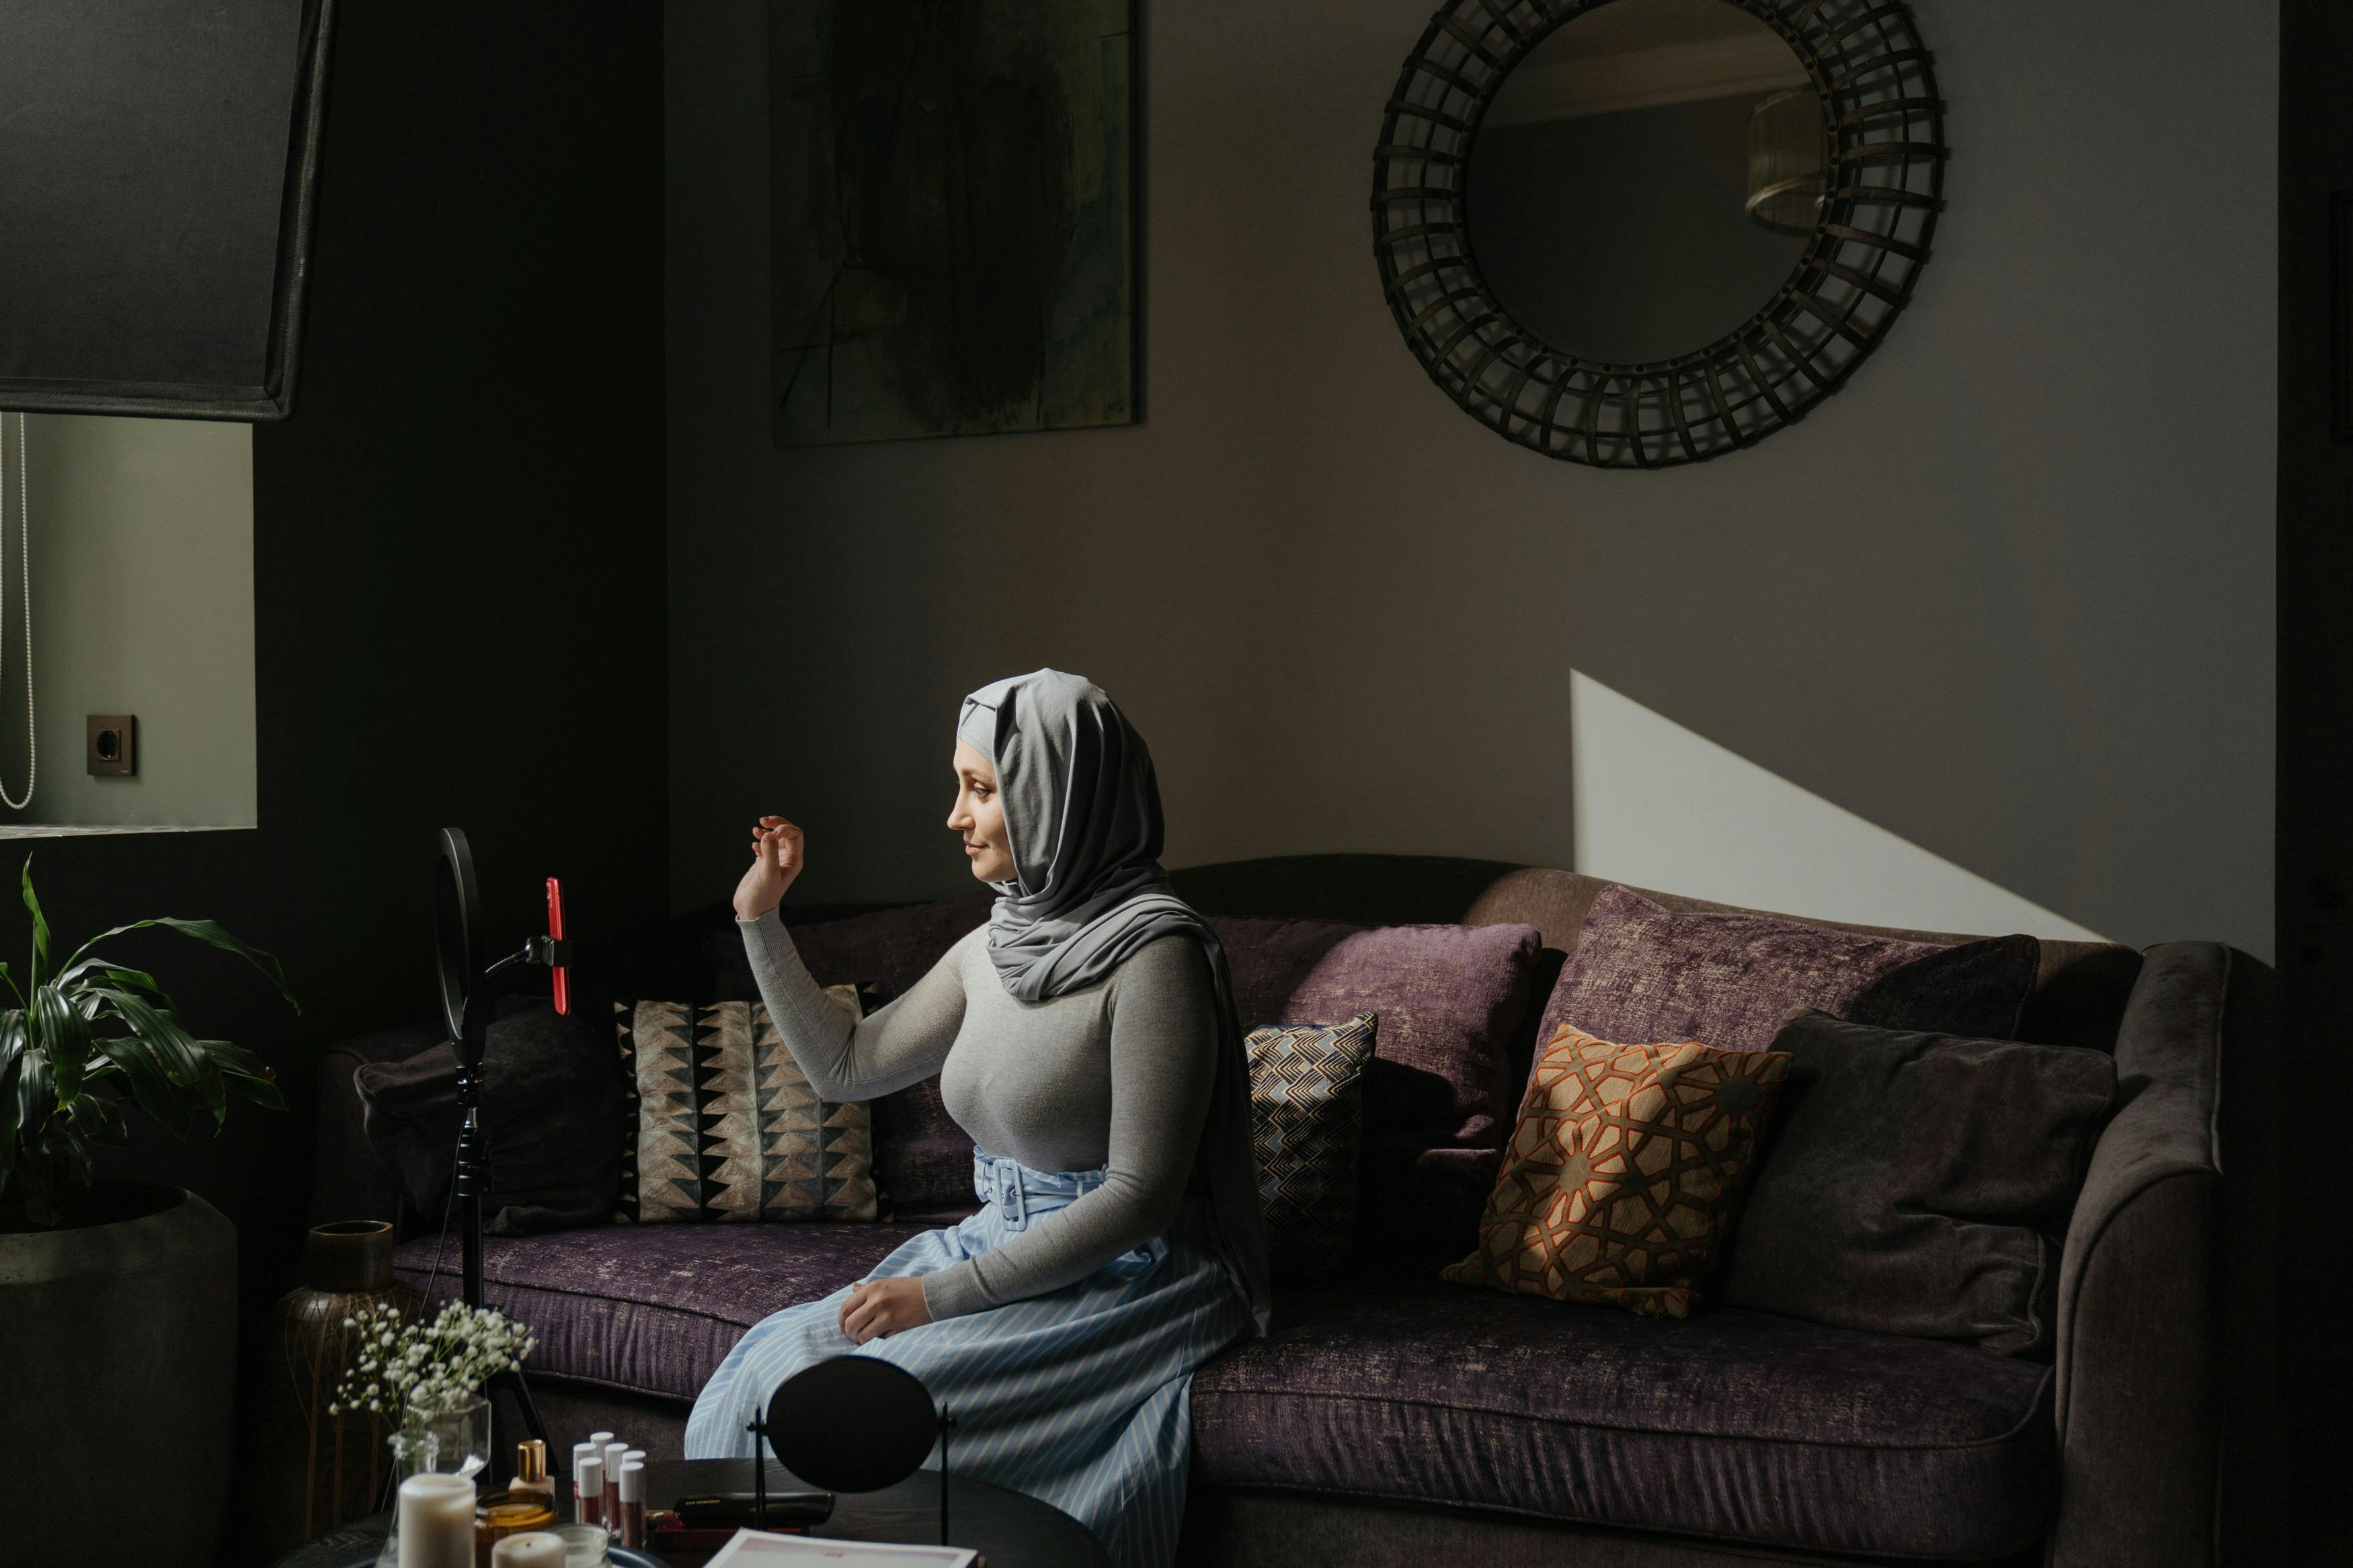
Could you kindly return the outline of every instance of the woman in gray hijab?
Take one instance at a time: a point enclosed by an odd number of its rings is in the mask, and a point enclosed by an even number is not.
[[[1158,1568],[1173,1556],[1185,1499],[1191,1375],[1208,1358],[1267,1323],[1266,1263],[1250,1151],[1248,1079],[1223,954],[1204,920],[1176,896],[1158,863],[1164,828],[1156,783],[1145,742],[1105,694],[1081,678],[1046,668],[987,686],[965,699],[957,727],[955,805],[947,825],[960,834],[973,873],[999,892],[987,923],[961,941],[907,994],[859,1022],[830,1002],[803,967],[775,910],[804,862],[803,834],[783,817],[762,817],[735,908],[765,1005],[813,1089],[828,1101],[868,1100],[937,1074],[947,1110],[974,1139],[978,1215],[907,1241],[857,1285],[765,1318],[735,1347],[698,1398],[686,1435],[689,1458],[749,1455],[745,1426],[785,1376],[830,1354],[875,1354],[909,1369],[957,1416],[959,1468],[1057,1505],[1093,1528],[1120,1568]]]

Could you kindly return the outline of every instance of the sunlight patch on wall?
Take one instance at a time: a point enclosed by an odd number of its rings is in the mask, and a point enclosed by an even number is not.
[[[2104,940],[2087,928],[2028,900],[1750,763],[1578,672],[1572,672],[1571,711],[1574,868],[1589,875],[1702,899],[1829,920],[1917,929],[1995,934],[2017,931],[2055,939]]]

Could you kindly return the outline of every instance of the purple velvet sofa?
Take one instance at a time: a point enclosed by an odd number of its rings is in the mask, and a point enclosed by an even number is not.
[[[2120,1089],[2064,1237],[2054,1355],[2033,1360],[1725,1307],[1677,1321],[1443,1284],[1431,1270],[1466,1252],[1556,975],[1603,882],[1564,871],[1434,858],[1317,855],[1177,871],[1183,894],[1223,923],[1247,1025],[1345,1010],[1348,995],[1295,994],[1326,923],[1462,925],[1450,939],[1491,976],[1481,995],[1392,998],[1371,1097],[1395,1110],[1367,1131],[1357,1269],[1342,1286],[1281,1296],[1271,1336],[1234,1348],[1197,1378],[1188,1563],[1488,1565],[1514,1552],[1532,1561],[1616,1565],[1907,1562],[2202,1564],[2214,1561],[2226,1367],[2221,1340],[2226,1236],[2221,1152],[2221,1062],[2269,1026],[2270,970],[2221,945],[2043,943],[2019,1037],[2112,1051]],[[609,1226],[488,1242],[487,1294],[540,1332],[535,1384],[560,1453],[593,1427],[619,1429],[657,1454],[676,1454],[692,1395],[744,1329],[770,1311],[844,1284],[922,1225],[969,1211],[967,1148],[922,1086],[876,1105],[877,1165],[899,1217],[874,1225]],[[819,979],[904,986],[987,909],[968,900],[799,925],[797,936]],[[396,1215],[397,1189],[368,1152],[353,1072],[432,1037],[409,1033],[331,1048],[323,1068],[318,1217]],[[750,994],[730,923],[697,927],[666,974],[702,1001]],[[405,1277],[427,1284],[435,1240],[421,1235],[399,1254]],[[1722,907],[1650,893],[1673,910]],[[1430,1052],[1480,1056],[1477,1071]]]

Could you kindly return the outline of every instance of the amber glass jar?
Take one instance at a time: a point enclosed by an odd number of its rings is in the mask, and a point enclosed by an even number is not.
[[[558,1519],[551,1500],[529,1493],[496,1492],[481,1498],[476,1510],[475,1568],[490,1568],[492,1551],[497,1542],[515,1533],[554,1529]]]

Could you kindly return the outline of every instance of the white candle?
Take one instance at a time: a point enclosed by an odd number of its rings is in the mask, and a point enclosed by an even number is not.
[[[565,1568],[565,1547],[563,1538],[550,1531],[533,1531],[508,1536],[495,1544],[491,1560],[493,1568]]]
[[[471,1479],[446,1473],[425,1473],[409,1477],[400,1484],[397,1496],[397,1527],[400,1539],[400,1568],[472,1568],[476,1489]]]

